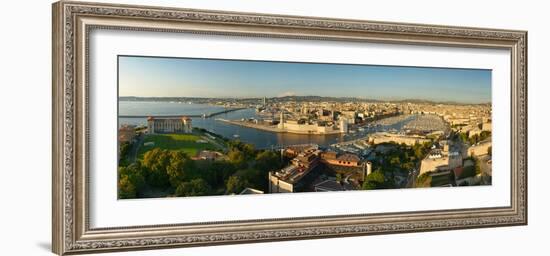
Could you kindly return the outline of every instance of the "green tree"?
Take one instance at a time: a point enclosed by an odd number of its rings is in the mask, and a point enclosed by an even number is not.
[[[246,160],[247,159],[252,159],[254,158],[256,154],[256,150],[253,144],[244,143],[238,140],[234,140],[229,142],[229,147],[230,151],[235,150],[242,152]]]
[[[424,154],[423,155],[422,145],[418,143],[415,143],[413,146],[414,157],[417,159],[422,159]]]
[[[249,187],[249,185],[248,181],[241,176],[237,175],[233,175],[227,180],[226,185],[226,194],[230,194],[234,193],[237,194],[239,193],[247,187]]]
[[[132,183],[127,175],[122,175],[120,179],[118,181],[118,198],[120,199],[124,199],[135,198],[136,196],[136,189],[134,185]]]
[[[129,165],[127,156],[129,151],[131,147],[131,144],[128,142],[122,142],[119,146],[120,148],[119,153],[120,155],[119,166],[125,166]]]
[[[250,187],[260,189],[265,188],[267,185],[267,173],[256,169],[250,168],[246,169],[242,169],[235,172],[234,176],[239,176],[246,183],[247,187]]]
[[[362,188],[365,190],[378,189],[382,188],[386,188],[385,183],[385,178],[383,172],[379,170],[377,170],[368,175],[363,183],[363,184]]]
[[[255,168],[265,173],[276,170],[281,168],[281,163],[280,156],[276,153],[272,151],[265,150],[257,154],[256,158],[255,159]]]
[[[246,162],[245,156],[243,152],[238,149],[234,148],[235,149],[231,149],[228,154],[229,162],[233,164],[238,168],[242,168],[245,166]]]
[[[180,151],[170,151],[169,154],[169,163],[166,168],[166,171],[169,177],[170,184],[175,188],[184,180],[190,180],[193,175],[192,174],[195,168],[194,163],[186,154]]]
[[[147,182],[151,185],[157,187],[168,187],[170,184],[168,175],[166,169],[170,162],[170,155],[168,150],[163,150],[158,148],[154,148],[144,154],[143,165],[147,171]]]
[[[240,145],[244,144],[239,140],[231,140],[228,142],[228,146],[230,150],[234,149],[238,149],[240,150],[242,146]]]
[[[225,187],[224,181],[226,181],[229,177],[235,173],[236,169],[234,165],[227,161],[214,161],[208,166],[207,171],[207,172],[212,175],[209,175],[210,179],[208,179],[209,183],[213,185],[211,186],[218,187]]]
[[[135,198],[143,189],[145,185],[145,179],[142,170],[141,166],[137,163],[133,163],[128,166],[123,166],[118,168],[119,193],[122,193],[122,197],[118,196],[121,198]]]
[[[403,158],[407,161],[411,161],[412,159],[410,151],[411,151],[410,149],[412,148],[408,147],[404,149]]]
[[[471,161],[474,163],[473,165],[463,166],[463,170],[461,175],[458,177],[455,178],[461,179],[469,177],[472,177],[476,175],[477,169],[476,165],[478,165],[477,162],[477,160],[472,157],[467,157],[469,158],[464,159],[464,163]]]
[[[466,143],[464,142],[469,142],[468,137],[466,133],[459,133],[459,136],[462,141],[462,142]]]
[[[401,165],[401,169],[408,171],[412,170],[413,168],[414,170],[415,164],[413,162],[409,161],[407,162],[406,162]]]
[[[256,153],[256,152],[255,148],[253,144],[249,144],[247,143],[242,146],[242,151],[245,155],[245,158],[248,159],[253,159],[255,157]]]
[[[188,182],[181,182],[177,187],[175,191],[176,196],[201,196],[208,195],[211,189],[207,182],[202,179],[198,178],[199,179],[194,179]]]
[[[130,148],[131,144],[128,142],[122,142],[120,145],[120,152],[121,158],[127,154]]]
[[[397,156],[392,156],[389,161],[389,163],[393,166],[400,166],[401,162],[400,158]]]

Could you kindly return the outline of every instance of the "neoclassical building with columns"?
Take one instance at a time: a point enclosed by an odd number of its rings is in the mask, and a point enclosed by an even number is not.
[[[147,119],[147,126],[149,134],[168,133],[192,133],[192,122],[191,118],[184,116],[180,118],[166,118],[149,116]]]

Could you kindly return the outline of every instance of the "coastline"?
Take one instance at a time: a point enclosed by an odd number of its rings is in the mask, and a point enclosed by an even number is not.
[[[229,124],[241,126],[249,128],[252,128],[260,130],[278,133],[288,133],[292,134],[311,135],[334,135],[341,134],[340,130],[335,130],[331,132],[322,133],[314,132],[306,132],[291,130],[281,129],[275,126],[268,126],[255,124],[241,121],[230,120],[219,118],[218,118],[214,120],[216,120],[224,122]]]

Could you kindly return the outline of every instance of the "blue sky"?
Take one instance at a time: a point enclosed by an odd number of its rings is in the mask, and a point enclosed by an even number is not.
[[[483,103],[491,101],[491,70],[406,67],[363,65],[322,64],[306,63],[228,60],[119,56],[119,96],[164,97],[274,97],[290,95],[309,96],[357,97],[370,99],[387,100],[416,99],[439,101],[451,101],[469,103]]]

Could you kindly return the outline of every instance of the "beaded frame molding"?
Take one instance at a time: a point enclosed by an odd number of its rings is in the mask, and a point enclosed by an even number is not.
[[[527,31],[474,28],[306,17],[169,8],[62,1],[53,4],[53,61],[52,65],[53,79],[53,147],[52,179],[53,205],[53,232],[52,250],[59,255],[92,252],[243,243],[410,232],[520,225],[527,225]],[[192,224],[182,224],[94,229],[89,227],[89,195],[87,190],[88,164],[88,46],[89,32],[96,29],[194,33],[256,37],[346,41],[504,49],[511,50],[511,182],[510,205],[506,207],[369,214],[219,222]]]

